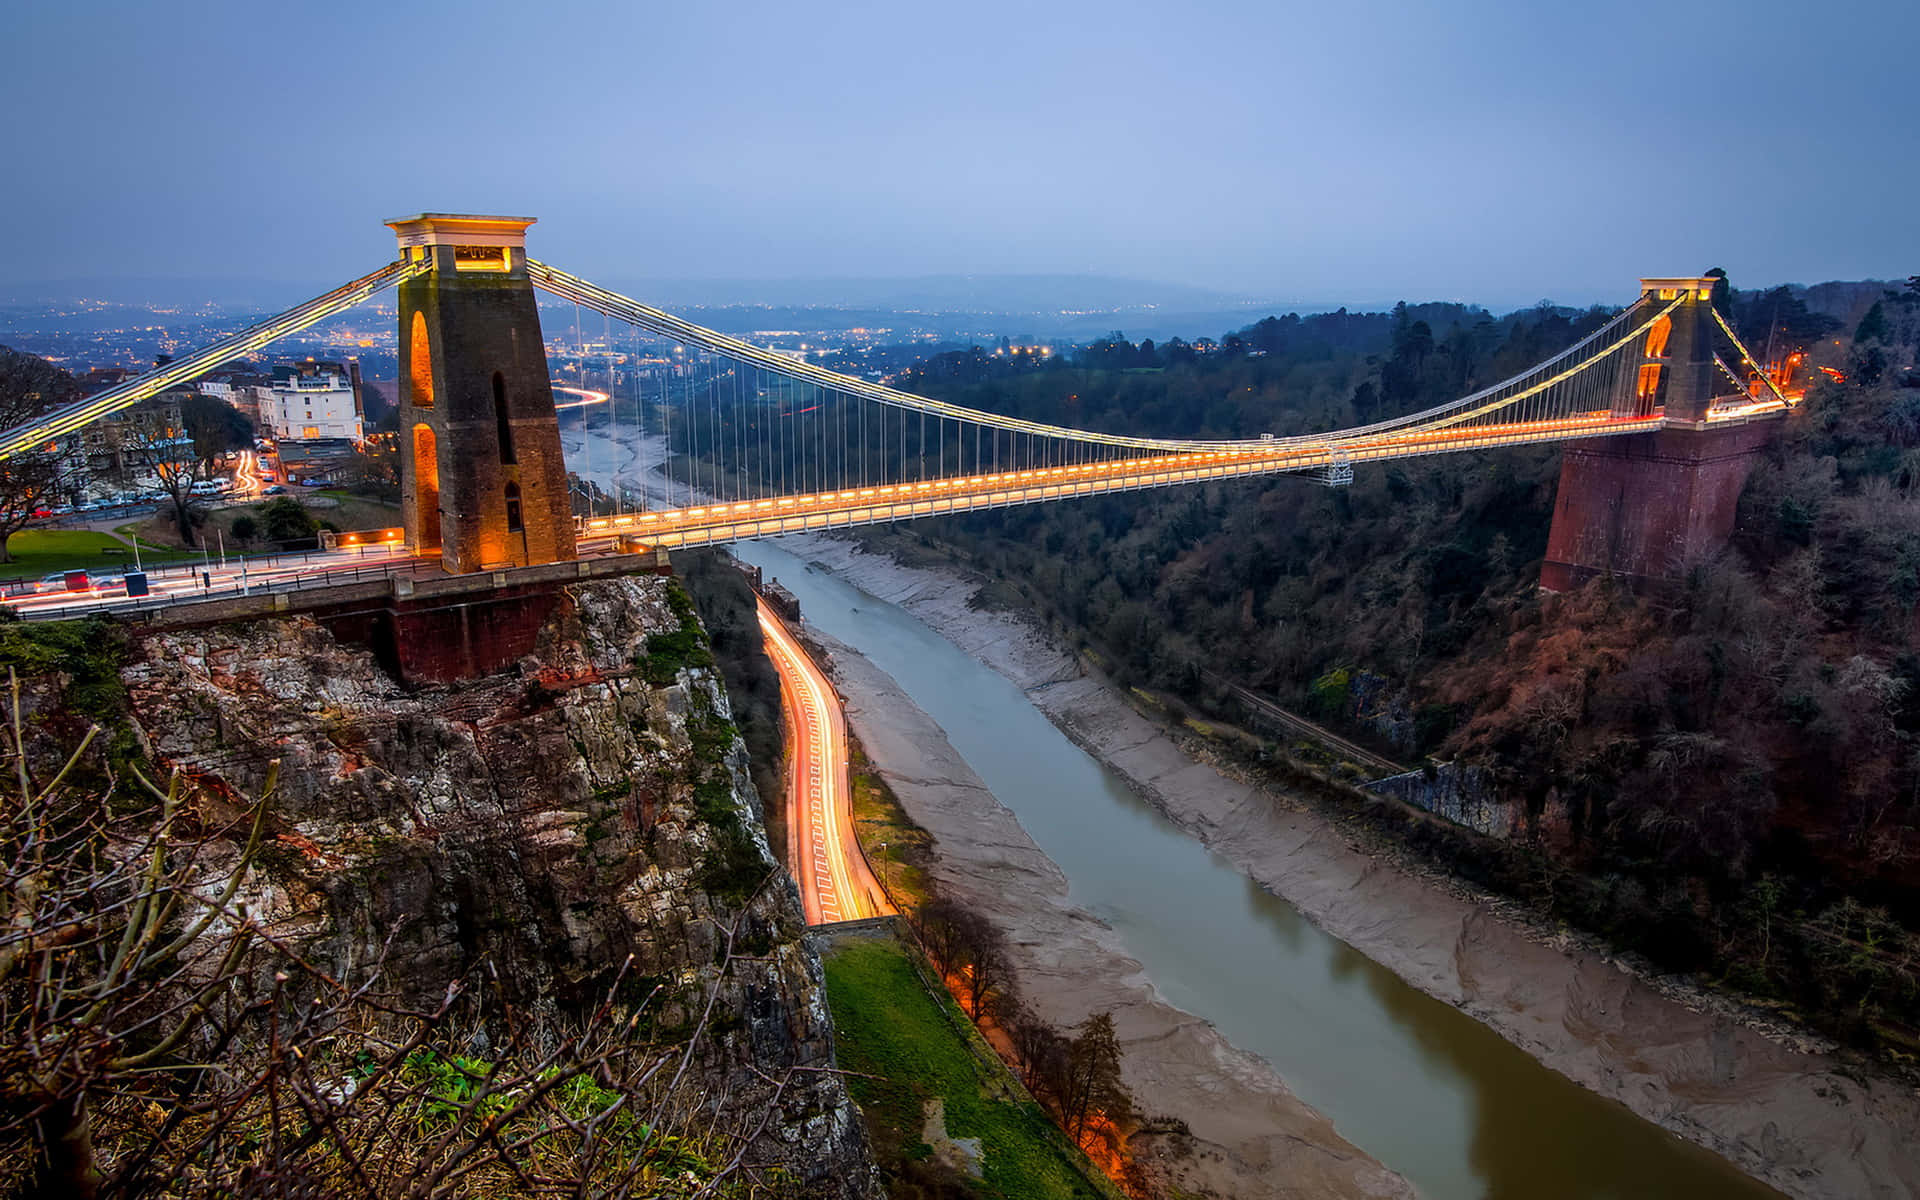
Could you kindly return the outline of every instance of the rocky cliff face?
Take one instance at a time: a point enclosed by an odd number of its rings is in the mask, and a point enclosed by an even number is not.
[[[823,1197],[877,1195],[858,1117],[832,1065],[832,1038],[818,959],[804,944],[797,896],[768,853],[745,756],[690,608],[674,581],[650,576],[588,582],[568,588],[533,652],[509,673],[449,687],[406,689],[381,672],[370,655],[302,618],[146,634],[124,672],[137,730],[153,760],[250,797],[261,792],[271,760],[282,762],[267,879],[252,899],[258,915],[338,972],[384,957],[389,981],[426,999],[477,966],[507,1002],[565,1016],[604,995],[629,955],[628,978],[663,985],[662,1025],[698,1023],[710,994],[702,1065],[722,1114],[750,1130],[773,1108],[751,1157],[785,1166]]]
[[[1507,839],[1528,836],[1524,804],[1500,797],[1486,768],[1470,765],[1441,763],[1362,784],[1363,790],[1396,799],[1494,838]]]

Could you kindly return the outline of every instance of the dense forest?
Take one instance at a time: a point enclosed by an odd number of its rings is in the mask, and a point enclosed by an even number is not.
[[[1752,471],[1733,545],[1640,595],[1604,579],[1561,597],[1537,589],[1560,462],[1552,447],[1362,466],[1352,487],[1331,489],[1288,478],[1020,508],[927,522],[876,535],[883,545],[919,544],[968,564],[1093,654],[1119,679],[1205,713],[1233,716],[1223,687],[1237,683],[1314,714],[1401,757],[1479,765],[1501,797],[1525,804],[1527,836],[1494,852],[1454,840],[1435,851],[1481,881],[1520,892],[1673,968],[1692,970],[1897,1055],[1914,1051],[1920,1004],[1920,650],[1914,643],[1920,557],[1920,278],[1903,288],[1856,284],[1732,294],[1725,300],[1745,341],[1763,356],[1803,350],[1818,382]],[[1417,409],[1510,374],[1566,346],[1613,314],[1541,307],[1501,317],[1453,305],[1400,306],[1390,313],[1272,317],[1211,343],[1132,344],[1116,334],[1064,362],[1025,363],[975,350],[943,355],[913,368],[901,384],[961,404],[1120,433],[1217,436],[1324,429]]]

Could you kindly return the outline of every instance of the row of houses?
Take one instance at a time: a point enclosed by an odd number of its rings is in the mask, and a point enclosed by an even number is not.
[[[62,441],[59,498],[70,504],[111,502],[161,489],[158,473],[161,464],[182,461],[191,453],[192,438],[187,432],[181,410],[183,395],[169,392],[97,420]],[[91,385],[102,372],[93,372],[82,383]]]
[[[189,460],[192,441],[181,412],[185,397],[195,391],[230,405],[251,420],[258,436],[276,441],[291,472],[296,462],[308,468],[305,474],[323,474],[350,460],[365,436],[363,386],[357,361],[335,362],[307,361],[277,365],[264,373],[235,368],[217,371],[186,390],[164,393],[99,420],[71,436],[64,448],[62,497],[71,503],[109,502],[132,493],[150,493],[161,488],[157,464]],[[79,379],[84,395],[122,383],[132,372],[115,368],[90,371]]]

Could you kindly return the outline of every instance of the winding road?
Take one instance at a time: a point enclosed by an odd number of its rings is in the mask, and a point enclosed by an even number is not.
[[[779,674],[789,736],[787,848],[789,868],[800,888],[807,923],[818,925],[885,915],[893,911],[872,875],[854,836],[845,717],[832,685],[776,613],[756,597],[766,648]]]

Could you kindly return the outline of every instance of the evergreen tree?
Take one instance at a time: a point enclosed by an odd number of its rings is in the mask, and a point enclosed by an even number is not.
[[[1886,342],[1890,335],[1890,329],[1882,302],[1875,302],[1862,319],[1854,334],[1854,341],[1861,344],[1870,341]]]

